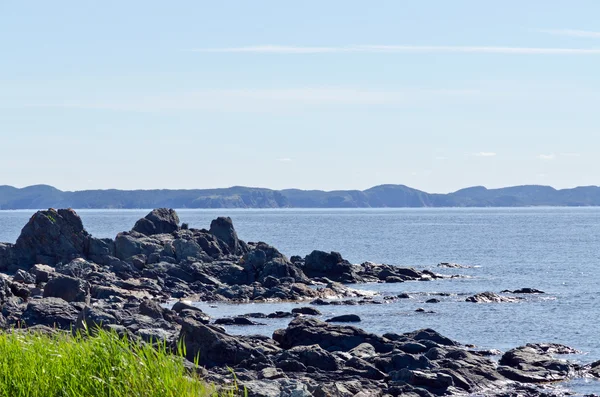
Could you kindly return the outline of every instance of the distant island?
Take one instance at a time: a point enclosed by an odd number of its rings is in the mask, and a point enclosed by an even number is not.
[[[589,186],[558,190],[548,186],[530,185],[491,189],[480,186],[467,188],[448,194],[432,194],[402,185],[381,185],[365,190],[345,190],[331,191],[291,189],[277,190],[236,186],[231,188],[184,190],[105,190],[62,191],[48,185],[36,185],[23,188],[17,188],[10,186],[0,186],[0,210],[60,208],[94,209],[126,209],[167,207],[172,208],[373,208],[436,207],[517,207],[540,206],[600,206],[600,186]]]

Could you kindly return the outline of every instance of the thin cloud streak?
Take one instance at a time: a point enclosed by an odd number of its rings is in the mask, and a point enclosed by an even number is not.
[[[493,157],[497,156],[497,153],[493,152],[481,152],[477,153],[472,154],[477,157]]]
[[[574,37],[585,38],[600,38],[600,32],[594,31],[581,30],[569,29],[539,29],[538,32],[555,35],[562,36]]]
[[[184,50],[191,52],[216,53],[241,53],[264,54],[298,54],[353,53],[452,53],[477,54],[533,55],[600,55],[600,48],[554,48],[532,47],[510,47],[488,46],[428,46],[406,45],[367,45],[345,46],[296,46],[274,45],[258,45],[252,46],[221,48],[200,48]]]

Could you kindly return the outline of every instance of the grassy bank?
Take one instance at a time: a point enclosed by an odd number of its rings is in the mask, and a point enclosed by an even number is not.
[[[143,344],[134,343],[107,332],[100,332],[94,337],[73,337],[65,334],[49,335],[21,332],[0,334],[0,396],[21,397],[81,397],[143,397],[161,397],[216,396],[214,388],[189,375],[180,359],[169,353],[165,346],[156,348]]]

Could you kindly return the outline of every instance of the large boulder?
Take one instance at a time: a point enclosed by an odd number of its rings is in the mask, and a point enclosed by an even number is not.
[[[286,329],[275,331],[273,338],[284,348],[288,349],[297,346],[304,346],[317,344],[324,349],[330,351],[348,351],[364,343],[367,343],[373,346],[377,352],[390,352],[393,348],[393,343],[386,339],[376,335],[368,333],[361,329],[350,326],[343,326],[330,324],[319,320],[313,317],[298,317],[289,323]]]
[[[13,249],[13,265],[29,268],[35,264],[45,264],[53,266],[61,262],[66,262],[78,257],[85,257],[90,236],[84,228],[80,217],[71,209],[51,209],[43,211],[39,211],[34,214],[22,230]]]
[[[236,255],[243,255],[248,249],[245,243],[239,239],[233,225],[231,218],[227,217],[219,217],[212,221],[210,227],[209,232],[220,240],[224,242],[229,249],[229,253]]]
[[[246,360],[256,359],[262,361],[266,360],[264,354],[239,337],[234,337],[227,334],[217,327],[209,325],[205,325],[199,322],[187,318],[183,321],[178,343],[183,343],[185,346],[186,357],[191,361],[197,359],[200,365],[209,367],[220,366],[234,366]]]
[[[304,258],[303,272],[310,278],[323,277],[334,281],[346,283],[352,283],[362,281],[362,280],[354,271],[353,265],[348,261],[343,259],[340,253],[334,252],[328,253],[316,250]]]
[[[270,277],[279,280],[287,278],[297,282],[308,282],[308,279],[300,269],[289,261],[286,257],[273,247],[261,242],[255,245],[251,245],[251,249],[246,253],[240,261],[240,264],[244,269],[247,276],[244,284],[250,284],[256,281],[263,283]]]
[[[520,382],[531,383],[543,383],[561,381],[565,380],[569,376],[573,369],[572,365],[565,361],[554,359],[546,348],[542,345],[529,344],[529,345],[520,347],[510,350],[503,355],[499,362],[500,366],[497,371],[509,379]]]
[[[72,305],[60,298],[51,297],[30,301],[22,315],[21,320],[25,326],[30,327],[36,325],[45,325],[50,327],[54,327],[65,330],[70,330],[75,323],[78,317],[79,311],[76,307]]]
[[[179,218],[175,210],[164,208],[159,208],[153,210],[143,218],[137,221],[132,230],[148,236],[158,234],[171,233],[179,229]]]
[[[49,280],[47,284],[45,285],[43,294],[44,298],[61,298],[67,302],[85,302],[89,303],[90,297],[90,286],[87,281],[77,278],[64,275],[60,275]]]

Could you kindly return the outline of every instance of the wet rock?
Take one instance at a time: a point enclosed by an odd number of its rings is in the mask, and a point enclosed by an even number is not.
[[[172,209],[163,208],[159,208],[153,210],[143,218],[137,221],[132,230],[133,231],[149,236],[157,234],[167,234],[175,232],[179,229],[179,218],[176,212]]]
[[[172,306],[171,310],[175,311],[175,312],[179,313],[183,310],[188,310],[197,311],[202,313],[202,310],[199,308],[190,304],[186,303],[182,301],[178,301]]]
[[[296,308],[292,309],[292,313],[296,314],[313,315],[313,316],[322,314],[320,311],[315,308],[309,307],[302,307],[300,308]]]
[[[261,324],[253,321],[245,317],[234,317],[232,318],[222,318],[216,319],[214,323],[218,325],[261,325]]]
[[[523,294],[545,294],[545,292],[537,289],[531,288],[522,288],[513,291],[507,290],[501,291],[504,293]]]
[[[90,287],[88,282],[78,278],[62,275],[53,278],[45,285],[43,294],[44,298],[48,298],[52,297],[56,298],[60,298],[68,302],[85,302],[89,303],[90,297]]]
[[[276,311],[276,312],[268,314],[267,317],[268,318],[288,318],[293,317],[293,314],[290,312]]]
[[[428,299],[425,303],[440,303],[441,301],[439,299],[435,298],[430,298],[432,299]]]
[[[472,296],[466,297],[466,302],[479,303],[512,303],[519,302],[521,298],[517,298],[501,296],[492,292],[482,292],[484,293],[479,293]]]
[[[409,294],[405,293],[400,293],[402,294],[397,295],[397,298],[402,299],[409,299],[411,298]]]
[[[359,316],[352,314],[347,314],[349,315],[344,315],[336,316],[332,318],[326,320],[326,322],[360,322],[361,320]]]
[[[554,359],[549,352],[553,350],[549,347],[546,349],[538,345],[531,344],[526,346],[520,347],[507,351],[502,357],[499,362],[500,366],[497,371],[509,379],[520,382],[531,383],[540,383],[560,381],[567,379],[573,368],[568,362],[560,360]]]

